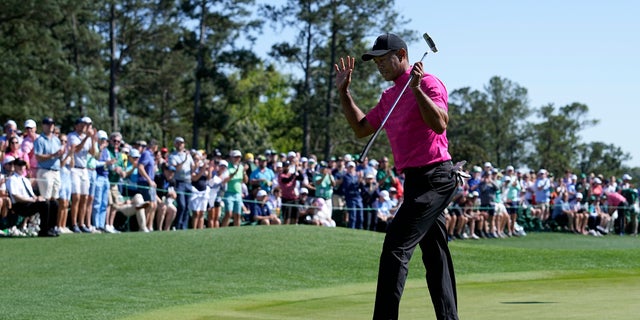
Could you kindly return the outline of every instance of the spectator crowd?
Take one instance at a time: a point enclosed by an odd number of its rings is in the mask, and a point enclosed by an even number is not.
[[[13,119],[4,123],[4,134],[0,139],[0,160],[3,166],[0,181],[0,236],[56,236],[69,233],[119,233],[125,231],[143,232],[211,228],[248,225],[306,224],[331,227],[337,226],[383,232],[391,222],[403,198],[403,174],[396,171],[387,158],[363,159],[348,154],[319,161],[315,155],[302,155],[294,151],[280,153],[270,149],[255,155],[245,150],[211,151],[188,149],[183,137],[174,137],[172,146],[161,147],[156,140],[126,142],[120,133],[97,130],[89,117],[77,118],[72,132],[63,133],[52,118],[46,117],[39,124],[31,119],[26,120],[21,131]],[[600,236],[611,233],[637,235],[638,213],[638,191],[633,185],[631,176],[626,174],[620,179],[590,173],[578,175],[569,171],[558,177],[546,170],[515,170],[511,165],[500,171],[488,162],[470,169],[471,178],[458,188],[445,215],[450,240],[461,239],[500,238],[526,235],[526,231],[564,231],[584,235]]]

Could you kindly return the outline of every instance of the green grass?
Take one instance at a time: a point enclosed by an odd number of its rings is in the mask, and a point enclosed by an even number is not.
[[[371,232],[301,226],[229,228],[195,231],[62,236],[56,239],[2,239],[0,267],[3,277],[0,299],[4,306],[0,319],[119,319],[368,319],[372,308],[378,259],[383,235]],[[640,238],[613,236],[598,238],[556,233],[535,233],[523,238],[473,241],[456,241],[450,244],[458,277],[461,317],[468,319],[506,319],[515,314],[530,312],[526,319],[585,319],[627,319],[639,314],[637,299],[640,294]],[[424,272],[418,248],[411,263],[409,279],[401,308],[401,316],[406,319],[421,318],[432,313],[424,280]],[[604,307],[606,314],[598,313]]]

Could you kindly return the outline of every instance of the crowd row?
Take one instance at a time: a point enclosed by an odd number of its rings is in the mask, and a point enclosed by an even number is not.
[[[60,233],[118,232],[124,230],[150,231],[154,230],[216,228],[223,226],[249,224],[288,224],[307,223],[324,226],[343,225],[350,228],[384,231],[403,200],[403,174],[395,171],[386,157],[376,160],[361,159],[357,164],[350,154],[321,161],[314,156],[304,157],[295,152],[281,153],[269,150],[257,156],[232,149],[225,157],[220,151],[187,150],[183,137],[175,137],[172,148],[160,148],[155,140],[125,143],[121,134],[96,130],[88,116],[77,119],[73,132],[62,134],[51,117],[41,120],[42,132],[38,134],[36,121],[26,120],[23,135],[19,135],[15,121],[6,122],[0,144],[3,173],[0,189],[0,206],[4,227],[13,227],[14,234],[29,228],[29,217],[39,213],[40,219],[32,219],[33,230],[40,221],[40,235],[56,236]],[[569,171],[559,180],[542,168],[538,172],[517,170],[510,166],[501,171],[486,162],[483,167],[472,167],[471,177],[456,193],[446,214],[450,239],[492,237],[496,238],[525,234],[525,230],[546,230],[559,228],[576,233],[598,235],[613,229],[616,233],[637,233],[637,190],[630,186],[631,176],[625,175],[622,180],[583,174],[579,178]]]

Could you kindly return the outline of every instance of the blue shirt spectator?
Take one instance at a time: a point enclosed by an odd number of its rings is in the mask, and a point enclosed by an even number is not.
[[[35,140],[34,145],[34,151],[36,155],[43,155],[54,154],[59,151],[62,146],[59,138],[55,135],[51,135],[51,137],[48,137],[43,133]],[[43,169],[58,170],[60,169],[60,157],[53,157],[45,160],[38,161],[38,167]]]

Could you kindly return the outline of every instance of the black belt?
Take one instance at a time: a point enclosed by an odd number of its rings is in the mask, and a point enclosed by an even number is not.
[[[47,168],[37,168],[39,169],[51,171],[59,171],[59,169]]]
[[[451,160],[447,160],[445,161],[439,162],[423,166],[418,167],[414,167],[404,168],[403,171],[406,174],[429,171],[433,169],[443,165],[448,164],[452,165],[452,164]]]
[[[74,166],[74,168],[81,169],[86,169],[86,167],[76,166]]]
[[[191,183],[191,181],[189,180],[176,180],[177,183]]]

